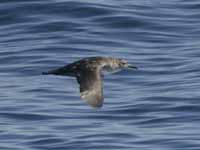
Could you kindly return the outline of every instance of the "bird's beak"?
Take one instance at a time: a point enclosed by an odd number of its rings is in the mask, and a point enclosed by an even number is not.
[[[128,64],[128,68],[133,69],[137,69],[139,68],[130,64]]]

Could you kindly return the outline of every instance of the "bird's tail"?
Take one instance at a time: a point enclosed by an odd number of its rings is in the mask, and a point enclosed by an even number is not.
[[[42,75],[46,75],[51,74],[53,73],[47,72],[42,72]]]
[[[69,76],[73,76],[74,74],[72,70],[67,67],[62,67],[54,70],[52,70],[45,72],[41,73],[44,75],[48,75],[50,74],[54,75]]]

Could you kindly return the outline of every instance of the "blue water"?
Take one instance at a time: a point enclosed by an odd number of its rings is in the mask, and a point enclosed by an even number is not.
[[[153,0],[105,0],[81,1],[55,0],[1,0],[0,5],[0,150],[78,150],[99,149],[104,150],[108,149],[119,150],[200,150],[200,145],[200,14],[200,0],[171,0],[167,1]],[[104,92],[105,102],[102,109],[93,109],[80,99],[78,84],[74,78],[54,76],[42,76],[41,72],[59,67],[85,57],[91,56],[113,56],[127,59],[131,63],[139,67],[137,71],[126,70],[112,75],[105,76],[104,83]]]

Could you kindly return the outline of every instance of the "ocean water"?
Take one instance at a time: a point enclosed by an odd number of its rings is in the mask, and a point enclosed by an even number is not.
[[[105,0],[76,0],[72,1],[64,0],[0,0],[0,150],[82,150],[95,149],[104,150],[108,149],[119,150],[200,150],[200,0],[170,0],[166,1],[154,0]],[[140,68],[136,71],[126,70],[104,77],[104,91],[105,103],[101,109],[93,109],[80,99],[79,87],[75,79],[70,77],[50,76],[41,76],[42,72],[62,66],[85,57],[92,56],[113,56],[123,58]]]

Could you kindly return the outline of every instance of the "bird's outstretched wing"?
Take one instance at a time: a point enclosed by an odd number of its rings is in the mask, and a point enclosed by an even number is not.
[[[80,85],[80,89],[81,97],[82,99],[86,100],[86,102],[90,105],[94,107],[102,107],[103,103],[103,85],[102,81],[103,82],[101,78],[101,74],[99,70],[97,69],[86,68],[77,75],[77,80]]]

